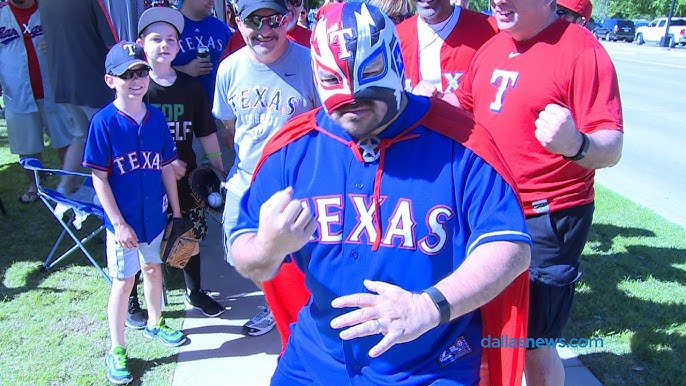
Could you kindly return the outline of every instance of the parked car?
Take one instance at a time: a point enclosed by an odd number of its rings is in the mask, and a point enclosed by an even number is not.
[[[636,28],[646,25],[650,24],[650,20],[644,19],[631,19],[631,20]]]
[[[647,25],[637,28],[635,38],[636,44],[640,45],[647,42],[656,43],[661,43],[665,35],[667,17],[655,19]],[[682,17],[673,17],[671,20],[669,32],[669,46],[673,47],[677,44],[686,45],[686,18]]]
[[[609,41],[613,41],[624,40],[628,42],[632,42],[635,36],[636,28],[631,20],[619,19],[612,18],[610,19],[602,19],[597,21],[596,26],[592,32],[599,39],[603,39]]]

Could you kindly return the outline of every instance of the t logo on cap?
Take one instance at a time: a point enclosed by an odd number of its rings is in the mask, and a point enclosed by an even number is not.
[[[150,68],[146,60],[143,48],[139,45],[133,42],[127,41],[122,41],[113,46],[107,54],[105,62],[105,72],[111,75],[119,76],[132,67],[140,64]]]

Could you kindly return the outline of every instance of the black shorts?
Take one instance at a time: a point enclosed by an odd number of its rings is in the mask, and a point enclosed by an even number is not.
[[[574,296],[575,285],[581,274],[579,270],[579,261],[591,228],[594,209],[594,203],[583,205],[527,219],[528,230],[533,240],[532,257],[530,267],[530,295],[528,337],[533,338],[559,338],[569,318]]]

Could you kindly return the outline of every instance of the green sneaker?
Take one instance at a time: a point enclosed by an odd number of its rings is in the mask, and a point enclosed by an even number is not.
[[[186,336],[182,332],[169,327],[165,323],[164,318],[160,318],[156,326],[151,329],[147,325],[143,333],[146,338],[151,339],[156,339],[160,341],[163,345],[170,347],[174,347],[182,345],[186,340]]]
[[[106,355],[106,363],[107,371],[106,376],[109,381],[114,384],[121,385],[130,383],[133,379],[133,378],[127,367],[126,349],[121,346],[116,346]]]

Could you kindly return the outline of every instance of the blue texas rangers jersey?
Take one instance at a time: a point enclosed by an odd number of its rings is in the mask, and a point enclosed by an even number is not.
[[[110,103],[94,115],[91,121],[83,157],[83,166],[108,173],[108,179],[117,205],[126,222],[134,229],[139,241],[149,243],[164,230],[167,220],[166,210],[168,205],[167,198],[162,179],[162,168],[177,158],[175,145],[168,128],[164,114],[157,108],[147,105],[147,113],[140,125],[132,118]],[[114,232],[110,219],[106,216],[105,223],[108,230]]]
[[[335,297],[365,291],[363,279],[386,281],[413,292],[419,292],[437,283],[458,268],[472,249],[484,243],[496,241],[530,242],[521,208],[513,190],[488,163],[460,143],[418,123],[429,107],[429,99],[408,94],[409,102],[399,118],[380,134],[381,139],[361,142],[361,154],[350,151],[356,141],[339,127],[321,110],[316,115],[317,129],[296,139],[266,158],[249,189],[243,197],[238,222],[231,235],[232,240],[244,233],[257,231],[260,205],[278,190],[293,186],[294,196],[311,209],[319,226],[312,238],[294,257],[312,294],[309,302],[301,311],[279,366],[289,366],[290,362],[305,367],[316,383],[366,385],[425,385],[437,379],[454,380],[443,384],[471,384],[477,380],[480,359],[481,320],[479,312],[473,312],[431,330],[414,341],[397,345],[375,360],[368,357],[368,350],[382,338],[378,335],[343,342],[329,324],[332,319],[350,310],[333,309],[329,304]],[[374,207],[375,185],[378,189],[379,211]]]

